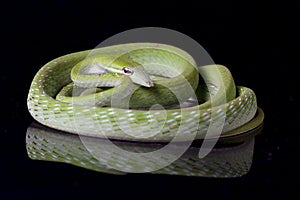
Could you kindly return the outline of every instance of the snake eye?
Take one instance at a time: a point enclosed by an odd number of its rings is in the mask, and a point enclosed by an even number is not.
[[[125,67],[121,70],[127,75],[132,75],[133,74],[133,70],[129,68]]]

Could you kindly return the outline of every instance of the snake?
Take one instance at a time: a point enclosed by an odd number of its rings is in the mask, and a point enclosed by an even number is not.
[[[165,44],[155,43],[126,43],[72,53],[57,58],[47,63],[38,71],[34,77],[29,90],[27,101],[28,110],[34,119],[42,124],[55,129],[84,136],[101,137],[131,141],[158,142],[168,142],[178,135],[179,141],[204,138],[213,121],[220,119],[222,127],[222,134],[234,134],[234,130],[243,131],[243,126],[253,118],[257,110],[256,95],[252,89],[242,86],[236,86],[231,73],[225,66],[216,64],[198,66],[192,56],[187,52],[177,47]]]
[[[88,150],[81,141],[81,137],[52,129],[33,122],[27,129],[26,138],[26,146],[28,157],[34,160],[39,160],[66,163],[87,169],[103,173],[122,175],[128,173],[111,168],[110,164],[119,165],[123,169],[129,168],[136,169],[147,167],[148,164],[127,154],[119,154],[113,151],[112,145],[99,138],[86,137],[90,144],[98,153],[98,159],[92,154],[90,149]],[[200,159],[197,155],[200,147],[196,145],[192,145],[180,158],[164,168],[150,172],[156,174],[165,174],[187,176],[210,177],[217,177],[221,178],[232,177],[239,177],[248,173],[250,169],[252,162],[254,147],[254,136],[262,130],[256,129],[248,132],[249,136],[244,142],[233,145],[223,145],[215,148],[205,157]],[[119,146],[128,151],[139,153],[149,152],[163,147],[163,144],[157,143],[147,143],[120,141],[115,141],[114,144]],[[259,110],[256,118],[263,117],[263,112]],[[153,158],[157,162],[163,162],[162,160]],[[248,123],[254,123],[253,119]],[[175,149],[181,147],[175,146]]]

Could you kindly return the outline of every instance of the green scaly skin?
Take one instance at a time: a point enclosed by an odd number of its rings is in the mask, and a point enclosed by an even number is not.
[[[113,168],[109,165],[113,164],[121,166],[125,169],[129,167],[133,169],[145,168],[148,165],[139,159],[133,158],[127,154],[116,154],[110,144],[98,138],[86,138],[83,140],[89,140],[89,144],[93,146],[99,153],[100,157],[95,157],[91,151],[86,148],[82,142],[82,138],[75,135],[69,134],[42,126],[33,123],[27,130],[26,139],[26,147],[28,155],[31,159],[66,163],[92,170],[104,173],[113,174],[126,174]],[[250,169],[252,162],[254,143],[254,135],[257,133],[250,133],[252,136],[242,143],[234,146],[215,148],[204,158],[199,159],[198,155],[199,147],[195,146],[189,148],[179,159],[167,166],[151,173],[160,174],[165,174],[189,176],[212,177],[226,178],[227,177],[239,177],[245,175]],[[164,147],[164,144],[159,144],[118,141],[114,141],[114,144],[127,151],[139,153],[151,152]],[[163,162],[163,160],[153,158],[156,163]],[[177,146],[174,146],[174,152]]]
[[[115,139],[144,141],[148,142],[159,141],[170,141],[177,133],[178,128],[184,126],[177,141],[191,140],[192,133],[197,133],[195,139],[203,138],[206,133],[212,119],[224,119],[223,134],[237,128],[250,121],[256,113],[257,107],[255,94],[251,89],[244,87],[236,87],[231,74],[227,68],[221,65],[213,65],[200,67],[199,71],[207,86],[203,86],[203,81],[198,81],[199,77],[195,61],[189,54],[177,48],[168,45],[148,43],[132,43],[113,46],[70,54],[55,59],[41,68],[34,78],[28,96],[28,108],[31,114],[36,120],[45,125],[56,129],[87,136],[104,137]],[[111,55],[117,54],[129,60],[142,64],[146,71],[154,81],[154,88],[139,87],[123,75],[119,76],[128,82],[127,86],[122,80],[120,86],[105,91],[104,98],[102,93],[89,93],[83,96],[73,97],[66,101],[61,101],[60,97],[55,98],[65,86],[72,82],[71,78],[72,70],[76,65],[87,58],[104,54]],[[116,107],[102,107],[103,103],[97,104],[99,102],[110,103],[113,92],[123,93],[130,84],[133,85],[134,91],[129,103],[130,110]],[[189,92],[196,90],[197,98],[204,103],[199,105],[180,109],[156,110],[144,110],[154,104],[160,104],[164,106],[171,106],[177,103],[182,103],[193,95]],[[157,125],[153,121],[163,125],[158,133],[150,137],[148,136],[157,130]],[[109,82],[111,76],[117,74],[111,73],[103,77]],[[96,101],[95,106],[91,106],[86,98]],[[66,97],[70,89],[65,89],[61,96]],[[124,128],[137,135],[124,134]],[[146,65],[149,63],[156,63],[156,65]],[[225,108],[227,112],[220,112]],[[78,99],[79,104],[75,103]]]

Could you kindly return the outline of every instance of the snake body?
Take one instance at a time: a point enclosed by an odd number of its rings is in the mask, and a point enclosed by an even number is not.
[[[240,86],[236,87],[230,72],[227,68],[221,65],[213,65],[203,66],[198,69],[195,62],[191,56],[183,50],[169,45],[152,43],[129,43],[69,54],[55,59],[43,66],[34,77],[29,91],[27,104],[29,111],[34,119],[47,126],[60,130],[87,136],[106,137],[114,139],[163,142],[172,140],[181,126],[185,127],[181,131],[180,141],[190,139],[191,132],[197,132],[195,139],[204,137],[213,119],[224,119],[223,133],[231,131],[250,121],[256,113],[257,107],[255,94],[251,89]],[[199,105],[178,108],[178,105],[182,105],[192,97],[199,100]],[[123,133],[125,129],[133,134]],[[199,79],[199,70],[203,79]],[[158,130],[157,124],[162,125]],[[168,109],[163,109],[158,104]],[[224,107],[226,112],[221,112]]]
[[[91,149],[87,149],[82,142],[81,137],[55,130],[34,123],[27,129],[26,140],[26,147],[29,158],[36,160],[52,161],[66,163],[92,170],[104,173],[115,174],[125,174],[125,172],[114,169],[110,166],[112,164],[121,166],[122,169],[133,169],[137,170],[141,168],[149,167],[149,164],[131,156],[128,154],[116,153],[111,146],[116,145],[127,151],[139,153],[151,152],[164,147],[163,144],[119,141],[114,141],[113,145],[106,142],[99,138],[86,137],[84,140],[89,142],[89,146],[98,152],[98,157],[91,153]],[[180,158],[164,168],[150,172],[157,174],[168,174],[189,176],[212,177],[239,177],[245,175],[251,168],[254,145],[254,136],[258,130],[255,130],[248,134],[252,135],[243,142],[236,145],[226,146],[215,148],[205,157],[200,159],[198,156],[199,146],[191,146]],[[153,157],[153,162],[163,164],[164,160],[157,157]],[[179,143],[173,147],[173,151],[181,147]],[[172,151],[167,153],[172,154]]]

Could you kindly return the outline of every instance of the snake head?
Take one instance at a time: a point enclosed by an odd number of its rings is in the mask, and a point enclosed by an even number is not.
[[[124,74],[130,76],[131,80],[135,83],[146,87],[153,87],[154,85],[154,84],[150,77],[145,71],[143,67],[144,66],[136,66],[134,67],[123,67],[122,70]]]

